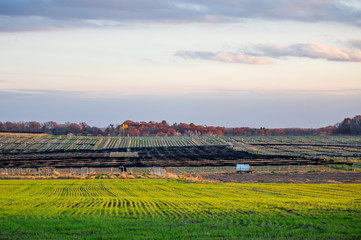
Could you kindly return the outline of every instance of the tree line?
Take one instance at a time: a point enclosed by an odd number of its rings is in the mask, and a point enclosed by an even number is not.
[[[361,135],[361,115],[358,115],[352,118],[345,118],[341,123],[337,124],[337,127],[335,133],[338,134]]]
[[[104,128],[89,126],[86,122],[76,123],[59,123],[52,121],[41,123],[36,121],[22,122],[0,122],[0,132],[31,133],[44,133],[58,135],[65,135],[69,134],[89,136],[250,136],[293,135],[320,135],[343,134],[348,134],[352,135],[361,134],[361,114],[352,118],[345,118],[342,122],[335,125],[322,128],[313,129],[297,128],[272,129],[262,128],[253,128],[245,127],[233,128],[219,127],[181,123],[175,123],[171,125],[165,121],[159,122],[149,121],[151,122],[136,122],[129,120],[117,125],[111,124]]]

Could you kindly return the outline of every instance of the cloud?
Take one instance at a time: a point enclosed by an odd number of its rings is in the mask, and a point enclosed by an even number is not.
[[[272,57],[276,58],[279,57],[306,57],[314,59],[324,59],[332,61],[340,61],[361,62],[361,51],[357,49],[340,48],[332,47],[327,45],[316,43],[308,43],[304,44],[296,44],[287,46],[271,44],[261,44],[254,46],[260,53],[260,55]]]
[[[10,93],[28,95],[40,95],[59,96],[69,95],[78,96],[86,96],[87,92],[68,90],[64,90],[44,89],[2,89],[4,90],[0,90],[0,93]]]
[[[72,26],[77,27],[81,26],[85,23],[91,25],[94,21],[106,23],[113,22],[118,22],[116,25],[137,21],[138,22],[211,22],[238,21],[242,19],[288,20],[311,22],[319,22],[323,21],[332,22],[338,22],[353,25],[361,26],[361,9],[360,4],[353,0],[290,0],[286,1],[282,0],[240,0],[236,1],[232,0],[155,0],[151,1],[147,0],[104,0],[100,1],[92,0],[54,0],[50,1],[40,0],[2,0],[0,3],[0,16],[6,16],[12,20],[6,23],[0,20],[0,31],[9,31],[32,30],[25,26],[21,28],[22,25],[27,25],[26,19],[36,17],[40,17],[42,24],[33,26],[36,27],[49,29],[64,26]]]
[[[361,62],[361,50],[357,49],[339,48],[317,43],[300,43],[287,46],[276,44],[261,44],[255,45],[247,52],[236,51],[232,52],[226,52],[222,51],[220,52],[198,51],[177,51],[174,55],[187,59],[199,59],[233,63],[256,64],[269,64],[273,62],[268,58],[293,57],[305,57],[313,59],[323,59],[331,61],[354,62]],[[356,47],[361,47],[361,40],[350,40],[349,43]]]
[[[185,96],[129,96],[125,98],[114,99],[94,98],[84,98],[64,92],[64,95],[39,94],[28,94],[13,92],[4,92],[0,91],[0,106],[1,112],[0,121],[29,121],[34,120],[42,122],[50,121],[63,122],[86,122],[91,125],[106,126],[110,123],[120,123],[128,119],[136,121],[148,121],[153,120],[160,121],[165,119],[169,122],[192,122],[200,124],[228,126],[271,127],[320,127],[335,123],[347,116],[353,116],[359,114],[359,107],[361,99],[361,95],[332,95],[304,94],[298,95],[296,91],[291,94],[287,91],[279,91],[261,92],[261,94],[236,94],[224,93],[192,94]],[[123,111],[113,111],[121,106]],[[311,116],[306,118],[303,116]]]
[[[210,90],[209,93],[216,94],[225,94],[228,96],[237,96],[242,93],[245,96],[257,96],[255,95],[262,96],[285,96],[283,97],[291,96],[293,97],[298,96],[300,97],[313,95],[316,96],[356,96],[361,97],[361,88],[356,88],[348,89],[350,88],[328,89],[306,89],[308,88],[300,89],[291,89],[293,88],[285,89],[258,89],[236,88],[218,88]]]
[[[216,52],[194,51],[177,51],[175,55],[181,57],[185,59],[201,59],[215,61],[231,63],[255,64],[269,64],[272,62],[271,61],[265,58],[257,56],[253,56],[247,55],[241,52]]]
[[[31,16],[17,16],[19,17],[1,16],[0,14],[0,32],[9,32],[32,31],[51,31],[64,29],[69,28],[79,27],[83,26],[90,25],[85,22],[73,21],[63,21],[52,19],[47,19],[43,17]]]
[[[348,42],[348,44],[352,47],[356,48],[361,49],[361,39],[350,39]]]

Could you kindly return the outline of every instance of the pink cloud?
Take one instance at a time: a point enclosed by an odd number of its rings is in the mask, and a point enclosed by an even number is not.
[[[253,56],[245,54],[241,52],[217,52],[197,51],[179,51],[174,55],[182,57],[186,59],[200,59],[216,61],[223,62],[232,63],[253,64],[268,64],[272,63],[269,59],[257,56]]]
[[[361,51],[357,49],[341,48],[334,47],[323,44],[315,43],[307,43],[305,44],[296,44],[288,46],[269,44],[264,44],[256,45],[256,48],[260,51],[261,55],[273,57],[286,57],[290,56],[297,57],[306,57],[314,59],[324,59],[332,61],[340,61],[361,62]]]

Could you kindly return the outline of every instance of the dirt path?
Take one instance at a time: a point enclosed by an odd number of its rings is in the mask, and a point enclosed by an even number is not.
[[[241,174],[233,173],[207,174],[201,176],[205,179],[214,180],[228,183],[232,182],[243,183],[361,183],[361,173],[343,173],[325,172],[323,173],[299,173],[295,174],[287,173],[257,173],[249,174],[245,173]]]

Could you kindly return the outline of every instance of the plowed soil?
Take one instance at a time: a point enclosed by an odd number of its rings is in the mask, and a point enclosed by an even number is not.
[[[325,172],[321,172],[317,173],[255,173],[244,173],[240,174],[234,173],[229,173],[207,174],[202,175],[203,179],[213,180],[228,183],[234,182],[237,183],[361,183],[361,173]]]

